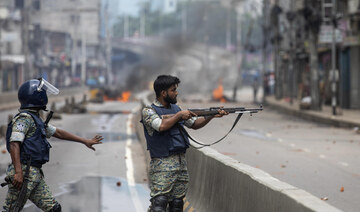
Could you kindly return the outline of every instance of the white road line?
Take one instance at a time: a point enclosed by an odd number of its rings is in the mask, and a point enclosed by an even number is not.
[[[6,149],[6,144],[4,144],[0,146],[0,149]]]
[[[311,152],[311,150],[306,148],[303,148],[302,150],[307,153]]]
[[[347,166],[345,167],[349,166],[349,164],[345,162],[339,162],[337,163],[343,166]]]
[[[133,114],[129,114],[126,124],[126,129],[128,137],[126,144],[125,152],[126,160],[126,165],[127,169],[126,174],[128,182],[130,192],[134,206],[137,212],[143,212],[145,211],[139,198],[138,192],[137,191],[135,187],[134,172],[132,157],[131,148],[130,149],[132,142],[131,136],[132,132],[131,125],[132,127],[132,120]]]

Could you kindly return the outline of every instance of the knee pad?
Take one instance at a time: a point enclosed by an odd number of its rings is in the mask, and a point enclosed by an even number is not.
[[[53,208],[48,212],[61,212],[61,205],[59,203],[55,203],[57,204],[53,206]]]
[[[170,209],[169,212],[183,212],[183,206],[184,204],[183,199],[176,198],[171,202],[169,204],[170,207],[168,208]]]
[[[165,196],[159,195],[161,196],[157,196],[153,198],[152,199],[152,208],[151,212],[166,212],[167,204],[168,204],[168,200],[166,196]]]

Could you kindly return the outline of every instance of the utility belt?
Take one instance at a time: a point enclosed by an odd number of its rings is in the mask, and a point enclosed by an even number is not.
[[[41,163],[39,163],[35,161],[31,161],[30,165],[31,167],[35,167],[41,169],[43,164]],[[28,164],[27,161],[28,160],[23,159],[25,160],[21,160],[21,164],[26,166]]]
[[[160,157],[151,157],[151,159],[158,158],[167,158],[171,156],[185,154],[186,153],[186,149],[182,150],[176,151],[170,151],[168,156]]]

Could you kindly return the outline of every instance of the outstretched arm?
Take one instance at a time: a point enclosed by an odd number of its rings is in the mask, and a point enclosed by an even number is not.
[[[64,130],[60,129],[57,128],[55,133],[53,136],[60,139],[65,140],[67,140],[82,143],[85,145],[89,148],[95,151],[95,149],[93,146],[93,145],[102,143],[101,140],[103,140],[103,137],[99,135],[94,136],[92,139],[87,139],[73,134]]]
[[[188,110],[178,111],[175,115],[167,116],[169,115],[165,115],[162,117],[162,121],[159,130],[160,132],[165,131],[169,129],[175,125],[178,122],[182,120],[187,120],[197,115]]]

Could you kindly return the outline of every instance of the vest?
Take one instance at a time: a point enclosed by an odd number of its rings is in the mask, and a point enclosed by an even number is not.
[[[185,121],[180,121],[179,123],[174,125],[173,127],[166,131],[161,132],[155,131],[151,137],[147,131],[144,125],[144,132],[147,143],[147,149],[149,150],[151,158],[158,158],[167,157],[174,154],[180,153],[184,153],[189,146],[189,141],[187,137],[180,132],[179,127],[183,127]],[[175,114],[182,110],[178,106],[174,104],[170,104],[170,108],[165,108],[156,106],[152,103],[152,107],[160,117],[163,115],[171,114]]]
[[[23,142],[20,147],[20,159],[22,164],[26,164],[27,160],[31,157],[31,164],[29,165],[36,167],[41,168],[42,165],[49,161],[49,151],[51,147],[50,143],[46,140],[46,132],[44,122],[36,115],[27,111],[21,113],[27,113],[32,117],[35,122],[36,126],[36,132],[30,137],[25,136],[25,140]],[[10,135],[11,137],[13,123],[12,124],[12,120],[8,125],[6,135],[7,149],[10,154]],[[15,116],[16,118],[20,113]]]

